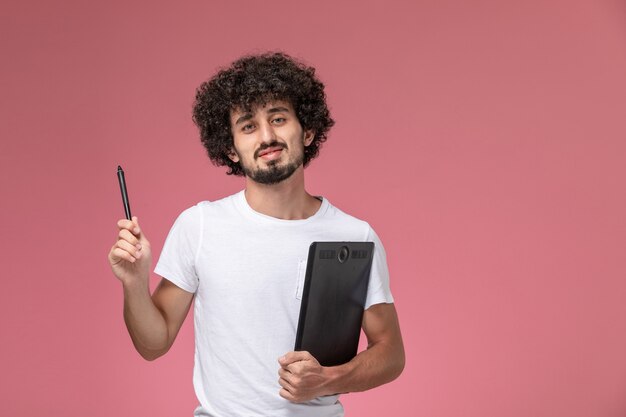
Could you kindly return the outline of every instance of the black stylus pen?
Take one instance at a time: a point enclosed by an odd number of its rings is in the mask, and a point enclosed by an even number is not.
[[[128,197],[123,169],[118,164],[117,174],[119,182],[125,213],[127,219],[132,220],[129,201]]]

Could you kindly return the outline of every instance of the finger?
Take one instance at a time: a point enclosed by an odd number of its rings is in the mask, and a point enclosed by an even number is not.
[[[292,402],[296,402],[295,398],[289,391],[284,388],[283,388],[279,391],[279,395],[284,398]]]
[[[135,225],[131,220],[125,219],[121,219],[117,221],[117,224],[118,228],[123,229],[132,229]]]
[[[114,264],[118,263],[122,260],[129,261],[127,262],[133,263],[137,260],[126,251],[118,247],[114,247],[110,253],[110,256],[111,260]]]
[[[132,221],[134,225],[133,233],[138,235],[141,234],[141,229],[138,222],[138,218],[137,216],[133,216],[132,219]]]
[[[141,257],[142,253],[136,246],[132,244],[125,240],[120,239],[117,243],[117,247],[127,252],[133,257],[137,259]]]
[[[279,364],[284,367],[285,367],[292,363],[299,361],[309,360],[313,357],[309,352],[305,351],[293,351],[287,353],[279,359]]]
[[[119,229],[126,229],[130,231],[134,234],[136,235],[140,235],[141,231],[141,229],[138,223],[138,220],[136,216],[134,216],[132,221],[127,219],[122,219],[118,220],[117,225]]]
[[[294,374],[287,370],[281,369],[281,371],[279,371],[279,379],[283,379],[284,380],[292,386],[294,386],[293,380],[295,376]]]
[[[294,388],[287,380],[283,378],[279,378],[279,385],[284,389],[293,394]]]
[[[129,230],[125,229],[121,229],[118,234],[119,241],[120,240],[122,240],[127,242],[132,246],[136,247],[137,249],[141,249],[141,245],[139,239],[130,232]]]
[[[296,375],[300,375],[302,374],[304,369],[303,362],[304,361],[298,361],[290,364],[286,366],[286,370],[295,376]]]

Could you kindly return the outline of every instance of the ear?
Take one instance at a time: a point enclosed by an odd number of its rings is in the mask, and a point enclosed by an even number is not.
[[[231,149],[228,153],[227,155],[233,162],[238,163],[240,159],[238,155],[235,151],[234,147],[231,147]]]
[[[310,130],[308,130],[304,132],[304,146],[307,147],[313,142],[315,135],[314,131]]]

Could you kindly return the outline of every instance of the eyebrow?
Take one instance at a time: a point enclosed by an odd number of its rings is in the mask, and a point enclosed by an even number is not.
[[[271,114],[281,112],[287,112],[288,114],[289,110],[285,107],[273,107],[268,110],[267,113]]]
[[[273,107],[267,110],[267,114],[271,114],[283,112],[289,113],[289,109],[285,107]],[[243,115],[236,120],[235,125],[237,125],[252,118],[253,114],[248,112]]]
[[[237,125],[243,122],[252,118],[252,114],[251,113],[247,113],[239,117],[235,123],[235,125]]]

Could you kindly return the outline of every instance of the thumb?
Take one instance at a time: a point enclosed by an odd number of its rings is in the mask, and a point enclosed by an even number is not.
[[[312,356],[309,352],[305,351],[293,351],[287,353],[283,356],[279,358],[279,364],[284,367],[294,362],[310,360]]]
[[[134,222],[134,228],[132,229],[132,233],[140,240],[146,240],[145,236],[142,231],[138,221],[138,217],[133,215],[132,220],[133,224]]]

